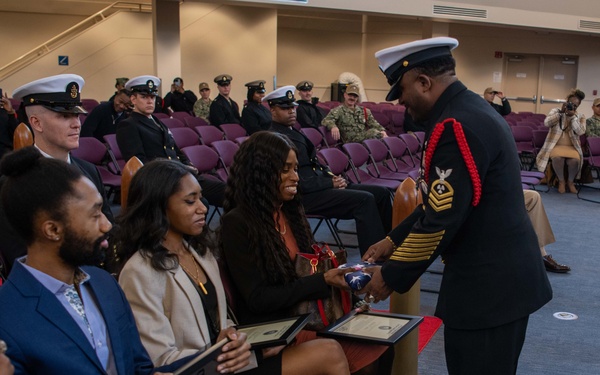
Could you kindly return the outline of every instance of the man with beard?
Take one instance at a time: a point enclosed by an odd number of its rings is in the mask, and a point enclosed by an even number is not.
[[[377,121],[369,109],[358,105],[360,92],[359,87],[354,84],[350,84],[344,93],[344,100],[343,104],[331,110],[322,121],[322,125],[326,126],[331,132],[332,137],[336,141],[340,139],[345,143],[355,142],[359,143],[367,139],[380,139],[388,136],[384,128]]]
[[[73,164],[88,178],[93,182],[103,198],[102,211],[109,221],[113,222],[113,216],[107,199],[105,195],[105,189],[100,176],[95,166],[88,162],[71,156],[70,151],[78,148],[81,126],[78,115],[88,113],[81,107],[80,92],[84,84],[83,78],[73,74],[64,74],[44,78],[28,83],[16,89],[13,93],[13,97],[22,101],[21,107],[25,107],[25,112],[34,135],[35,146],[45,157],[58,159]],[[22,240],[9,225],[0,204],[0,251],[4,257],[9,271],[15,258],[25,255],[26,247]]]
[[[27,255],[17,260],[7,282],[0,289],[0,335],[7,345],[7,354],[18,373],[53,375],[66,374],[151,374],[154,367],[141,343],[132,313],[123,293],[114,278],[103,270],[86,266],[97,263],[108,246],[107,235],[112,225],[101,210],[103,201],[95,185],[74,166],[53,158],[45,158],[35,147],[27,147],[6,156],[0,165],[0,171],[6,178],[0,194],[3,205],[10,222],[27,245]]]
[[[446,361],[449,374],[481,374],[496,375],[515,374],[526,334],[529,316],[552,298],[552,291],[543,264],[537,237],[525,209],[518,155],[513,137],[503,118],[478,95],[466,88],[457,78],[451,50],[459,45],[455,38],[439,37],[404,44],[377,52],[376,56],[391,88],[385,100],[399,100],[417,121],[423,123],[428,133],[419,182],[423,202],[384,239],[372,246],[364,256],[363,260],[386,260],[382,267],[374,267],[372,281],[362,290],[375,301],[387,298],[393,290],[405,294],[437,257],[441,256],[445,266],[435,315],[443,319]]]

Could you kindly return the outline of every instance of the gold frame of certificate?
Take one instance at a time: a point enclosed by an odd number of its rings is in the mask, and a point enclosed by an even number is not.
[[[173,372],[173,375],[214,375],[221,374],[217,371],[217,367],[219,364],[217,358],[221,353],[221,348],[230,340],[226,338],[213,345],[208,349],[192,359],[184,365]]]
[[[298,332],[307,324],[310,314],[303,314],[293,317],[256,324],[246,325],[236,327],[237,332],[243,332],[247,334],[247,338],[246,342],[250,343],[253,349],[259,349],[263,348],[290,344]]]
[[[317,333],[317,335],[331,338],[352,340],[391,346],[396,343],[419,325],[423,320],[421,316],[416,316],[379,312],[360,312],[352,311]]]

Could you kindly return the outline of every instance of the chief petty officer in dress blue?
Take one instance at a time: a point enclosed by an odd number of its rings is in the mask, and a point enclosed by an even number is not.
[[[262,100],[265,95],[265,80],[258,80],[244,84],[248,88],[247,97],[247,102],[242,111],[242,116],[241,118],[243,126],[249,135],[262,130],[268,130],[271,125],[272,117],[269,109],[262,105]]]
[[[119,147],[125,160],[129,160],[133,156],[137,157],[144,163],[159,158],[178,160],[190,168],[194,174],[198,172],[186,155],[176,145],[170,130],[159,119],[152,115],[154,111],[154,99],[161,80],[153,76],[140,76],[127,81],[126,88],[132,92],[130,98],[133,106],[133,110],[129,118],[119,123],[116,135]],[[197,176],[203,191],[203,197],[212,205],[221,206],[223,202],[225,183],[209,179],[202,175]]]
[[[225,123],[234,123],[241,124],[241,118],[238,104],[229,97],[231,89],[231,83],[233,79],[229,74],[222,74],[215,77],[214,81],[217,85],[219,94],[213,101],[210,107],[210,111],[209,118],[212,125],[218,126]]]
[[[177,147],[168,127],[157,118],[152,115],[155,105],[155,97],[161,82],[156,76],[144,75],[132,79],[126,83],[126,89],[131,92],[130,98],[133,106],[133,110],[129,118],[119,123],[116,134],[117,142],[125,160],[129,160],[133,156],[138,157],[142,163],[146,163],[158,157],[169,159],[179,159],[185,164],[191,165],[188,159]]]
[[[406,293],[438,255],[446,263],[435,314],[444,320],[446,358],[449,374],[515,374],[530,315],[551,299],[552,293],[542,260],[536,236],[525,209],[516,147],[510,131],[502,117],[480,96],[468,90],[455,76],[455,62],[450,51],[459,45],[457,39],[442,37],[413,42],[379,51],[376,56],[391,88],[386,100],[398,100],[417,121],[424,123],[427,130],[427,140],[421,173],[423,203],[383,239],[368,250],[363,259],[385,260],[384,266],[374,268],[373,279],[365,288],[377,301],[386,298],[394,291]]]

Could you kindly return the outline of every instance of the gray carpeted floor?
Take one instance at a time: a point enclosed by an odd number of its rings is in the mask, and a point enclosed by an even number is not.
[[[600,374],[600,278],[597,273],[600,268],[600,237],[596,231],[600,222],[600,204],[580,200],[573,194],[559,194],[553,189],[549,192],[540,192],[557,240],[554,244],[547,246],[546,250],[559,262],[569,265],[573,270],[567,274],[548,273],[553,289],[554,295],[552,301],[531,316],[526,340],[520,360],[518,371],[518,375],[562,375],[566,374],[589,375]],[[419,375],[447,374],[444,355],[442,326],[419,357]],[[421,315],[433,315],[438,294],[421,292]],[[441,279],[439,275],[426,273],[422,278],[422,288],[437,288]],[[557,319],[552,315],[557,312],[569,312],[577,315],[578,319],[569,321]],[[585,189],[580,195],[600,201],[600,191]],[[317,234],[317,240],[333,242],[325,226]],[[355,260],[359,257],[357,249],[348,249],[351,260]],[[344,221],[339,226],[345,229],[353,229],[353,222]],[[343,235],[345,242],[356,242],[355,236]],[[387,302],[383,302],[374,307],[385,309],[389,308]],[[442,266],[437,259],[432,268],[442,270]]]

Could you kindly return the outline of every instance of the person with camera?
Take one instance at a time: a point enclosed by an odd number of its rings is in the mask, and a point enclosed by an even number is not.
[[[553,108],[544,121],[544,125],[550,129],[543,146],[538,154],[536,158],[536,166],[539,171],[545,171],[549,160],[556,175],[559,181],[558,190],[559,193],[565,193],[567,186],[570,193],[577,193],[577,189],[574,184],[574,179],[579,178],[582,166],[583,154],[580,142],[580,136],[584,134],[586,130],[586,120],[584,115],[577,112],[577,109],[585,97],[584,93],[577,89],[573,89],[569,94],[565,103],[559,108]]]
[[[493,87],[489,87],[485,89],[483,96],[484,98],[500,115],[505,116],[511,113],[511,108],[510,104],[507,99],[504,95],[502,91],[498,91],[492,88]],[[495,104],[493,101],[496,96],[501,100],[502,105]]]
[[[185,90],[182,78],[176,76],[171,86],[171,90],[164,98],[163,111],[169,115],[173,112],[187,112],[193,116],[193,107],[197,100],[197,96],[190,90]]]

